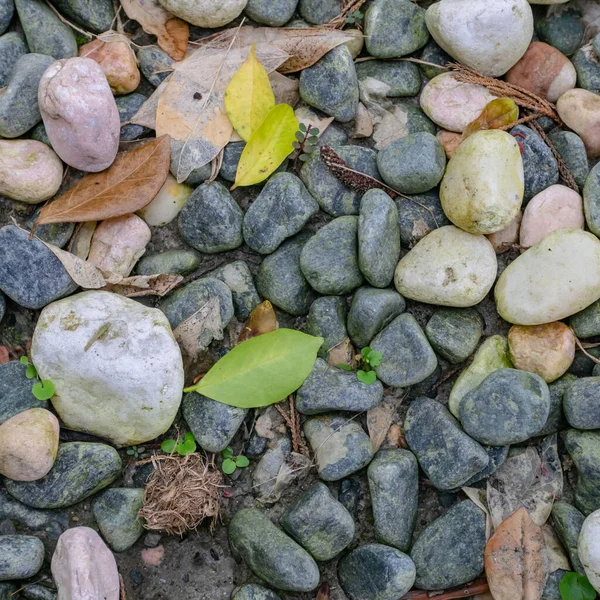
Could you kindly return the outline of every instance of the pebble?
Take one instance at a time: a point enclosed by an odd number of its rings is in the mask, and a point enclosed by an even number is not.
[[[144,531],[141,519],[137,515],[142,506],[144,490],[140,488],[111,488],[99,495],[93,505],[93,514],[103,536],[114,552],[122,552],[128,549],[137,541]]]
[[[44,545],[37,537],[26,535],[0,535],[0,581],[26,579],[32,577],[38,573],[42,566],[44,558]]]
[[[469,583],[480,575],[484,567],[484,552],[486,544],[486,516],[470,499],[455,504],[441,517],[431,522],[418,537],[411,550],[410,555],[415,564],[416,570],[415,586],[420,589],[429,590],[440,590]]]
[[[245,10],[246,15],[255,22],[273,27],[280,27],[286,24],[294,15],[299,0],[281,0],[277,2],[272,2],[272,0],[248,0]]]
[[[347,337],[346,322],[347,310],[345,298],[338,296],[324,296],[316,299],[311,305],[307,319],[305,332],[316,337],[323,337],[324,341],[318,352],[319,357],[327,360],[328,356],[329,350],[341,343]]]
[[[116,561],[113,555],[96,532],[88,527],[73,527],[60,536],[52,558],[51,567],[52,575],[57,586],[60,598],[82,599],[87,598],[103,598],[107,600],[118,600],[120,592],[120,584]]]
[[[561,320],[582,310],[597,300],[600,295],[600,243],[594,235],[577,229],[560,229],[551,233],[512,262],[501,275],[496,285],[495,294],[497,310],[501,317],[510,323],[525,325],[537,325]]]
[[[476,349],[483,331],[483,320],[480,314],[474,309],[441,308],[435,311],[425,327],[425,335],[436,353],[453,364],[458,364],[465,361]]]
[[[547,436],[562,430],[568,428],[568,424],[563,413],[563,398],[565,393],[577,378],[571,374],[568,373],[548,385],[550,393],[550,409],[547,421],[540,431],[535,436]]]
[[[147,97],[139,93],[131,93],[119,97],[115,99],[119,114],[121,124],[120,137],[120,141],[132,141],[140,138],[149,132],[148,128],[133,124],[123,125],[123,123],[127,122],[134,117],[141,107],[147,101]]]
[[[40,110],[49,139],[53,148],[62,160],[71,166],[82,171],[99,172],[111,165],[117,155],[120,133],[120,123],[118,110],[112,93],[100,66],[94,61],[88,58],[74,58],[55,62],[45,72],[41,79],[38,93]]]
[[[320,205],[321,209],[335,217],[345,215],[354,215],[359,214],[359,210],[361,194],[348,188],[333,175],[320,159],[318,153],[314,153],[301,169],[300,176],[310,193]],[[376,179],[381,180],[377,166],[376,151],[358,146],[336,146],[335,150],[348,167],[366,174]],[[325,134],[332,128],[330,126]]]
[[[563,396],[563,407],[566,418],[570,425],[580,430],[600,429],[600,412],[597,408],[597,397],[600,386],[600,377],[586,377],[573,382]]]
[[[509,352],[510,358],[515,368],[534,373],[540,376],[547,382],[551,382],[559,378],[566,372],[573,362],[576,348],[575,337],[571,328],[561,322],[555,322],[542,325],[532,326],[513,325],[508,334]]]
[[[536,18],[535,25],[535,29],[537,34],[541,40],[551,45],[567,56],[570,56],[579,49],[582,43],[585,31],[585,27],[582,21],[582,13],[574,7],[569,7],[563,10],[550,12],[543,11],[539,18]]]
[[[149,82],[155,88],[159,86],[165,78],[169,76],[172,65],[174,61],[169,55],[157,46],[153,45],[147,45],[138,49],[137,54],[137,60],[142,74]]]
[[[579,188],[583,188],[587,177],[590,170],[587,157],[586,149],[582,139],[575,133],[568,131],[562,131],[558,129],[549,133],[549,137],[554,147],[566,163],[576,182]]]
[[[488,464],[480,471],[474,475],[464,483],[462,487],[471,486],[487,478],[498,470],[505,462],[509,454],[510,446],[489,446],[483,445],[482,447],[488,456]]]
[[[216,7],[212,0],[159,0],[160,4],[168,11],[193,25],[204,28],[216,28],[221,27],[229,23],[238,17],[245,8],[248,0],[221,0]]]
[[[198,444],[206,451],[216,453],[220,452],[228,446],[241,425],[248,411],[244,409],[231,406],[214,400],[195,392],[185,393],[182,405],[182,412],[184,418],[195,437]]]
[[[389,87],[386,94],[387,97],[412,97],[417,95],[421,88],[421,78],[419,67],[415,64],[407,62],[390,62],[374,60],[358,63],[356,66],[356,71],[359,82],[368,78],[375,79],[382,82]]]
[[[36,531],[45,531],[51,540],[56,540],[64,530],[68,529],[69,523],[69,516],[63,512],[47,510],[38,510],[25,505],[11,497],[4,488],[0,492],[0,519],[7,519],[20,525]]]
[[[17,585],[10,583],[0,582],[0,600],[12,600],[16,592],[17,594]]]
[[[400,197],[395,201],[398,209],[399,217],[401,245],[406,248],[411,248],[417,244],[422,238],[435,229],[451,224],[443,211],[437,191],[433,190],[424,194],[414,196],[411,198],[404,198]]]
[[[294,541],[274,525],[262,512],[255,508],[245,508],[238,511],[230,521],[228,529],[230,547],[234,555],[241,557],[255,574],[277,589],[295,592],[309,592],[318,586],[320,576],[318,567],[310,555]]]
[[[571,565],[576,572],[584,575],[584,570],[578,552],[578,541],[585,518],[583,514],[572,505],[562,501],[554,503],[551,515],[554,528],[568,554]]]
[[[278,250],[264,259],[259,268],[256,278],[256,286],[260,295],[282,310],[293,315],[302,315],[307,314],[316,296],[305,277],[301,269],[301,254],[305,245],[310,238],[309,234],[300,234],[283,243]]]
[[[143,257],[136,265],[136,273],[140,275],[165,274],[174,274],[187,275],[195,271],[201,265],[201,258],[200,254],[193,250],[169,250],[161,253]]]
[[[347,46],[341,45],[330,51],[315,64],[301,71],[300,78],[300,97],[308,104],[333,117],[338,121],[344,123],[350,121],[355,117],[358,106],[359,94],[357,77],[352,57]]]
[[[54,196],[61,185],[63,173],[63,167],[62,163],[55,153],[43,143],[32,140],[0,140],[0,194],[9,198],[30,204],[37,204]]]
[[[598,34],[597,34],[593,37],[592,42],[592,46],[597,57],[600,58],[600,35]]]
[[[578,553],[586,575],[589,581],[596,591],[600,590],[600,546],[598,540],[598,535],[600,531],[600,511],[595,511],[586,518],[582,526],[578,544]]]
[[[10,32],[0,37],[0,87],[5,87],[17,61],[29,51],[22,35],[16,32]],[[0,30],[2,30],[1,22],[2,17],[0,13]],[[0,5],[0,12],[3,10],[2,5]],[[12,6],[12,0],[9,5]]]
[[[6,310],[6,300],[4,295],[0,292],[0,322],[1,322],[5,314]]]
[[[245,585],[235,588],[231,596],[231,600],[281,600],[281,598],[274,592],[257,584],[245,584]]]
[[[600,92],[600,62],[591,45],[586,45],[579,49],[572,58],[573,64],[576,71],[578,87],[588,90],[597,94]]]
[[[396,268],[394,281],[396,289],[406,298],[437,305],[459,307],[468,307],[477,304],[487,295],[495,281],[497,270],[497,261],[495,252],[491,244],[484,236],[471,234],[452,226],[445,226],[433,231],[422,239],[410,252],[401,259]]]
[[[455,225],[472,234],[490,234],[504,229],[517,215],[520,209],[524,192],[524,180],[523,163],[516,140],[508,133],[498,130],[477,131],[460,144],[450,160],[440,187],[440,198],[444,212]]]
[[[311,217],[319,211],[319,205],[309,193],[301,180],[291,173],[284,172],[273,175],[268,181],[256,199],[249,207],[244,217],[243,226],[243,238],[250,248],[262,254],[269,254],[275,251],[283,241],[299,232]]]
[[[241,321],[246,321],[252,310],[260,304],[261,300],[256,289],[251,271],[247,263],[241,260],[226,264],[216,269],[210,273],[210,277],[218,279],[225,283],[229,288],[231,292],[234,311],[237,318]]]
[[[319,477],[325,481],[336,481],[342,479],[366,466],[372,460],[374,453],[372,442],[359,423],[341,415],[325,415],[310,418],[305,421],[303,428],[307,439],[314,453]]]
[[[72,236],[75,229],[75,223],[53,223],[38,225],[35,231],[35,236],[46,243],[51,244],[59,248],[64,248],[68,243]],[[39,216],[42,206],[37,206],[28,218],[22,222],[23,229],[31,230]]]
[[[437,366],[437,359],[420,326],[412,314],[404,313],[397,317],[371,340],[370,348],[382,354],[381,362],[375,369],[378,378],[387,385],[395,387],[407,387],[423,381],[433,373]]]
[[[340,561],[338,574],[341,586],[347,596],[352,600],[394,600],[402,596],[412,587],[415,577],[415,568],[411,559],[405,554],[393,548],[380,544],[366,544],[359,547]]]
[[[596,301],[582,311],[572,316],[569,320],[569,324],[577,337],[583,339],[600,335],[600,301]]]
[[[560,117],[568,127],[578,134],[583,141],[589,158],[596,158],[600,156],[600,96],[590,91],[576,88],[565,93],[557,102],[557,111]]]
[[[37,585],[33,584],[23,590],[22,591],[23,597],[27,600],[57,600],[57,592],[46,587],[41,585]]]
[[[327,23],[339,15],[341,11],[341,0],[300,0],[298,5],[299,13],[307,22],[315,25],[319,25]]]
[[[412,536],[417,514],[418,492],[418,464],[416,458],[410,451],[401,449],[389,449],[379,451],[369,466],[367,471],[374,521],[374,526],[377,539],[382,542],[405,552],[410,548]]]
[[[0,365],[0,424],[25,411],[35,408],[48,408],[48,402],[44,401],[38,401],[31,392],[32,382],[25,375],[26,367],[22,365],[19,361],[11,361],[4,364]]]
[[[453,60],[432,38],[423,49],[419,57],[422,61],[439,65],[442,67]],[[419,68],[426,79],[431,79],[447,71],[443,70],[445,69],[435,67],[428,64],[418,64]]]
[[[11,496],[30,507],[43,509],[54,508],[63,508],[74,505],[109,485],[120,476],[122,465],[119,455],[115,449],[105,444],[80,442],[60,443],[54,465],[48,474],[41,479],[31,482],[20,482],[7,479],[4,484]]]
[[[191,195],[181,211],[178,218],[179,233],[185,242],[202,253],[213,254],[237,248],[243,243],[242,228],[243,212],[223,185],[217,182],[200,185]]]
[[[600,431],[579,431],[575,429],[569,429],[564,436],[565,448],[576,466],[578,475],[575,490],[575,505],[583,514],[587,515],[600,508],[599,496],[600,488],[600,451]]]
[[[264,504],[271,504],[279,499],[283,490],[288,482],[280,480],[278,484],[278,479],[280,472],[287,473],[286,463],[292,449],[292,444],[289,436],[283,435],[271,440],[266,443],[267,449],[256,466],[252,475],[253,490],[256,490],[257,499]],[[278,435],[273,432],[273,436]]]
[[[416,456],[422,469],[437,489],[444,490],[454,489],[462,485],[488,465],[489,457],[483,447],[465,433],[456,419],[440,403],[428,398],[418,398],[410,404],[404,423],[406,440],[410,449]]]
[[[91,4],[85,0],[55,0],[54,3],[60,12],[77,24],[95,33],[102,33],[110,30],[115,16],[113,6],[110,0],[96,0]]]
[[[597,236],[600,234],[600,168],[598,164],[588,173],[583,191],[583,206],[585,214],[585,221],[590,230]]]
[[[41,0],[15,0],[15,5],[30,51],[34,53],[44,54],[52,57],[57,60],[70,58],[77,56],[77,42],[73,31],[68,25],[64,24],[54,12]]]
[[[432,36],[439,45],[457,61],[488,76],[497,77],[507,72],[526,52],[533,34],[533,15],[527,0],[500,0],[491,4],[484,0],[466,0],[458,4],[450,0],[443,0],[427,9],[426,24]]]
[[[557,49],[543,42],[532,42],[523,56],[506,74],[506,81],[512,84],[528,90],[549,101],[555,103],[562,94],[575,87],[577,80],[577,72],[569,59]]]
[[[3,0],[0,4],[0,36],[4,33],[10,24],[14,13],[14,5],[13,0]],[[2,85],[0,82],[0,86]]]
[[[317,482],[290,504],[280,519],[280,524],[287,533],[308,551],[316,560],[323,561],[331,560],[346,548],[353,539],[355,531],[355,525],[351,515],[342,504],[333,498],[325,484]]]
[[[219,174],[225,180],[234,183],[238,165],[242,153],[245,146],[245,142],[241,141],[239,142],[230,142],[225,146],[223,154],[223,159]]]

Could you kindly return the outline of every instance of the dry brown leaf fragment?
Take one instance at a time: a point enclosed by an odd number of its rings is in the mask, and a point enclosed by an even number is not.
[[[521,507],[505,520],[501,524],[486,545],[484,557],[486,575],[490,590],[495,600],[540,600],[544,586],[544,555],[545,541],[541,527],[534,523],[525,508]]]
[[[367,422],[368,432],[374,448],[374,452],[377,452],[385,440],[390,427],[395,406],[391,399],[387,398],[377,406],[367,411]]]
[[[331,366],[335,366],[343,364],[354,368],[356,366],[355,351],[350,339],[347,337],[340,343],[328,350],[328,364]]]
[[[299,89],[299,80],[287,77],[277,71],[274,71],[269,74],[269,79],[274,96],[276,104],[287,104],[293,107],[297,104],[300,98]]]
[[[177,326],[173,332],[176,340],[180,345],[183,351],[193,360],[197,359],[201,351],[206,350],[213,340],[223,340],[223,326],[220,313],[220,302],[218,297],[214,296],[197,311]]]
[[[106,290],[123,296],[132,298],[153,295],[161,297],[173,290],[183,279],[182,275],[170,274],[154,274],[150,275],[125,277],[116,283],[107,282]]]
[[[256,336],[271,332],[276,330],[278,326],[276,315],[272,305],[267,299],[252,310],[248,320],[238,338],[237,343],[241,343]]]
[[[152,201],[166,180],[170,163],[170,141],[168,136],[163,136],[126,152],[119,154],[112,165],[104,171],[86,175],[64,194],[43,208],[36,223],[40,224],[70,222],[98,221],[121,216],[138,211]]]
[[[330,600],[330,587],[328,583],[324,582],[320,587],[317,594],[316,599],[317,600]]]

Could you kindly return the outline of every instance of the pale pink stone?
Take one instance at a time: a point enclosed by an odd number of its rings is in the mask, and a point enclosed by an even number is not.
[[[162,545],[156,546],[158,547],[144,549],[141,554],[143,560],[146,565],[153,566],[160,566],[164,557],[164,548]]]
[[[510,249],[510,244],[516,244],[519,238],[519,232],[523,215],[520,210],[516,217],[504,229],[486,236],[494,248],[496,254],[502,254]]]
[[[556,184],[549,187],[538,194],[529,202],[524,212],[520,232],[520,244],[526,248],[534,245],[556,229],[573,228],[583,229],[585,224],[582,198],[577,192],[563,185]]]
[[[51,563],[52,574],[58,588],[58,600],[119,600],[120,592],[119,576],[115,559],[113,555],[101,538],[93,529],[86,527],[77,527],[66,530],[59,538]]]
[[[152,237],[150,229],[143,219],[134,214],[123,216],[103,221],[97,228],[92,238],[88,260],[104,271],[121,275],[125,277],[130,274],[139,258],[144,254],[147,245]]]
[[[581,137],[584,143],[589,157],[595,158],[600,156],[600,95],[594,93],[587,90],[576,88],[566,92],[557,101],[557,112],[566,125]]]
[[[120,133],[120,123],[118,110],[107,79],[98,63],[91,59],[76,57],[57,61],[48,67],[41,79],[38,92],[39,107],[49,139],[54,150],[62,160],[74,168],[90,172],[99,172],[110,166],[117,155]]]

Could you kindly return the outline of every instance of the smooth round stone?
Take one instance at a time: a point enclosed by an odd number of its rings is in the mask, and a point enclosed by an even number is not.
[[[547,421],[540,431],[535,436],[547,436],[567,428],[568,424],[563,413],[563,399],[566,392],[572,384],[578,378],[568,373],[548,385],[550,393],[550,409]]]
[[[38,123],[41,119],[40,110],[38,104],[38,88],[43,75],[48,66],[53,62],[52,58],[41,54],[25,54],[18,59],[8,80],[5,88],[0,95],[0,136],[8,138],[13,138],[21,136]]]
[[[579,379],[572,384],[565,393],[563,399],[563,407],[566,418],[570,425],[580,430],[589,430],[600,429],[600,411],[597,405],[597,400],[600,389],[600,377],[588,377]]]
[[[122,466],[120,457],[116,450],[110,446],[98,443],[72,442],[59,445],[55,462],[49,473],[41,479],[31,482],[20,482],[6,479],[4,484],[11,496],[28,506],[41,509],[60,508],[71,506],[94,494],[114,481],[120,476]]]
[[[350,215],[359,213],[360,200],[361,194],[348,188],[333,175],[321,160],[317,152],[312,154],[310,159],[306,161],[301,170],[300,176],[310,193],[318,202],[322,210],[334,216]],[[343,146],[336,147],[336,151],[348,167],[368,175],[376,179],[381,180],[377,167],[376,152],[370,149],[357,146]],[[330,126],[325,133],[329,132]]]
[[[504,229],[518,214],[523,199],[524,189],[523,161],[516,140],[508,133],[498,130],[484,130],[471,135],[459,145],[449,162],[440,189],[440,198],[444,212],[455,225],[472,234],[489,234]]]
[[[507,459],[510,447],[510,446],[485,446],[481,446],[488,455],[488,464],[484,468],[469,479],[463,484],[463,487],[472,485],[486,479],[497,471]]]
[[[457,364],[463,362],[474,352],[481,337],[483,328],[483,322],[479,313],[474,309],[463,309],[443,308],[434,312],[425,329],[425,333],[435,352],[453,364]]]
[[[374,453],[372,442],[359,423],[341,415],[324,415],[310,418],[305,421],[303,428],[307,439],[314,453],[319,477],[325,481],[336,481],[342,479],[366,466],[372,460]]]
[[[201,258],[199,254],[192,250],[172,250],[157,254],[143,257],[136,265],[136,273],[140,275],[167,274],[175,274],[186,275],[193,272],[200,266]]]
[[[44,559],[44,546],[41,540],[36,537],[27,535],[0,535],[0,581],[20,579],[26,579],[35,575],[41,569]]]
[[[559,11],[553,11],[549,13],[545,11],[536,19],[535,28],[537,34],[541,40],[551,45],[567,56],[570,56],[579,49],[583,41],[585,30],[585,26],[582,20],[582,12],[574,7],[570,7]]]
[[[446,158],[442,146],[434,135],[425,132],[421,132],[403,137],[388,144],[377,154],[377,165],[383,179],[392,188],[404,194],[419,194],[430,190],[436,186],[442,178],[446,165]]]
[[[495,292],[496,307],[501,317],[510,323],[522,325],[537,325],[557,321],[581,311],[600,297],[600,243],[594,235],[578,229],[561,229],[551,233],[540,242],[525,252],[509,265],[501,275],[496,285]]]
[[[254,573],[278,589],[296,592],[307,592],[312,590],[318,585],[320,576],[318,568],[311,556],[294,541],[279,529],[260,510],[253,508],[245,508],[238,511],[231,520],[228,529],[229,542],[233,554],[242,558]]]
[[[431,590],[440,590],[461,585],[473,580],[484,570],[484,553],[486,542],[486,524],[485,513],[469,500],[465,500],[454,505],[441,517],[430,523],[417,539],[411,550],[410,555],[416,565],[416,575],[415,586],[420,589]]]
[[[578,544],[578,553],[587,578],[596,591],[600,590],[600,545],[599,541],[600,525],[600,511],[595,511],[586,518],[582,526]]]
[[[598,236],[600,233],[600,166],[597,164],[588,174],[583,191],[583,203],[586,223],[591,231]]]
[[[311,196],[300,179],[291,173],[277,173],[271,177],[258,196],[248,209],[244,217],[243,228],[244,239],[250,248],[262,254],[269,254],[275,251],[284,240],[296,234],[303,228],[307,221],[319,211],[319,206],[315,199]]]
[[[596,158],[600,156],[600,96],[590,91],[576,88],[567,92],[560,97],[557,103],[557,112],[566,125],[582,138],[589,158]]]
[[[54,301],[75,291],[77,287],[58,258],[41,242],[35,239],[29,240],[28,233],[12,225],[8,225],[0,229],[0,255],[3,259],[0,263],[0,290],[21,306],[32,309],[39,309]]]
[[[337,411],[363,412],[375,407],[383,400],[383,386],[379,380],[369,385],[363,383],[358,380],[355,373],[346,371],[333,366],[329,366],[325,360],[317,358],[313,369],[296,393],[296,407],[299,412],[306,415],[312,415],[326,412]]]
[[[437,191],[433,190],[422,195],[417,195],[410,198],[404,198],[400,197],[395,200],[398,209],[399,217],[401,245],[406,248],[412,248],[424,237],[432,231],[438,228],[451,224],[443,211]]]
[[[307,319],[305,332],[316,337],[322,337],[324,341],[318,352],[318,356],[327,360],[329,350],[341,343],[347,337],[346,322],[347,309],[345,298],[338,296],[324,296],[316,299],[311,305]]]
[[[93,514],[103,536],[113,551],[122,552],[128,549],[137,541],[144,531],[141,519],[138,515],[142,505],[144,490],[139,488],[111,488],[99,495],[93,505]]]
[[[182,414],[198,443],[205,451],[215,453],[220,452],[228,446],[241,425],[248,411],[244,409],[231,406],[211,399],[195,392],[185,393],[182,405]]]
[[[227,327],[234,314],[231,292],[227,285],[218,279],[211,277],[204,277],[191,282],[173,292],[159,302],[159,307],[165,314],[173,329],[194,314],[214,296],[219,297],[220,307],[220,314],[223,328]]]
[[[23,36],[16,32],[10,32],[0,37],[0,88],[5,87],[14,68],[19,58],[28,53],[28,49]],[[0,15],[3,7],[0,3]],[[0,18],[0,30],[2,29],[1,24],[1,15]],[[10,0],[10,6],[12,6],[12,0]]]
[[[316,296],[302,272],[301,265],[301,254],[304,246],[310,238],[308,234],[300,234],[283,243],[278,250],[264,259],[259,268],[256,278],[256,286],[260,295],[282,310],[293,315],[302,315],[307,314]]]
[[[460,421],[465,431],[474,439],[486,445],[501,446],[522,442],[536,434],[546,422],[549,412],[550,400],[548,387],[540,376],[529,372],[512,369],[498,369],[487,376],[479,386],[463,396],[459,406]]]
[[[407,298],[440,306],[468,307],[479,303],[488,293],[495,281],[497,269],[497,260],[493,247],[484,236],[474,235],[452,226],[446,226],[435,230],[426,236],[406,255],[400,261],[396,269],[394,281],[396,289]]]
[[[316,25],[324,24],[329,22],[340,14],[342,9],[341,0],[300,0],[298,6],[300,15],[309,23]]]
[[[540,376],[547,382],[551,382],[557,379],[565,373],[573,362],[576,347],[574,334],[570,327],[561,322],[555,322],[542,325],[532,326],[526,326],[514,325],[508,333],[509,355],[515,368],[534,373]]]
[[[356,72],[351,54],[346,46],[342,45],[335,48],[329,52],[315,64],[303,70],[300,76],[300,96],[305,102],[341,122],[348,122],[354,118],[358,107],[359,93]]]
[[[358,289],[354,294],[347,321],[348,334],[354,344],[360,348],[367,346],[375,336],[405,310],[406,306],[404,298],[396,292],[390,289],[379,289],[364,286]]]
[[[169,76],[173,60],[169,55],[157,46],[152,45],[143,46],[137,50],[137,58],[140,70],[145,78],[156,88],[160,85],[165,78]]]
[[[272,591],[257,584],[246,584],[235,589],[232,594],[231,600],[282,600],[279,596]]]
[[[11,361],[0,366],[0,424],[25,411],[35,408],[48,408],[49,405],[47,401],[40,401],[35,398],[31,392],[32,384],[31,380],[27,379],[25,375],[26,367],[18,361]]]
[[[94,33],[101,33],[110,30],[115,16],[113,6],[110,0],[94,0],[93,4],[86,0],[55,0],[54,4],[59,11],[75,23]]]
[[[456,419],[440,403],[428,398],[418,398],[412,402],[406,415],[404,426],[406,438],[409,448],[416,456],[422,469],[436,488],[443,490],[452,490],[462,485],[488,465],[489,457],[483,447],[465,433]]]
[[[49,588],[42,585],[38,585],[34,584],[26,588],[23,592],[23,597],[27,600],[57,600],[57,593]]]
[[[231,292],[234,309],[235,314],[240,321],[245,321],[249,316],[252,310],[260,304],[261,300],[256,289],[252,274],[247,264],[243,261],[236,261],[222,266],[210,273],[210,277],[218,279],[224,282],[229,288]]]
[[[442,67],[453,60],[432,38],[423,49],[419,59],[428,63],[438,64]],[[431,65],[419,64],[419,67],[425,78],[431,79],[447,71],[443,68],[437,68]]]
[[[341,560],[338,567],[339,580],[342,588],[350,600],[396,600],[410,590],[415,580],[415,566],[410,557],[396,549],[382,544],[366,544],[359,547]]]
[[[299,0],[248,0],[245,10],[246,15],[255,22],[273,27],[280,27],[286,24],[293,16]]]
[[[406,62],[388,62],[375,60],[361,62],[356,65],[356,71],[359,82],[368,78],[375,79],[382,82],[389,87],[386,94],[387,97],[409,97],[416,96],[419,92],[421,88],[421,76],[418,66],[412,63]]]
[[[148,98],[141,93],[131,93],[119,97],[115,99],[119,114],[121,124],[131,120]],[[120,137],[120,141],[132,141],[137,139],[148,133],[148,129],[139,125],[129,124],[121,127]]]
[[[570,131],[562,131],[558,129],[549,133],[549,137],[554,147],[566,163],[576,182],[579,188],[583,188],[590,169],[589,166],[585,146],[582,139],[576,134]]]
[[[487,104],[496,98],[490,93],[486,87],[458,81],[452,73],[446,72],[435,77],[423,88],[420,98],[420,104],[422,109],[432,121],[444,129],[460,133],[473,121],[479,116]]]
[[[348,546],[354,537],[355,527],[352,517],[343,505],[333,498],[325,484],[317,482],[293,502],[286,510],[280,520],[280,524],[286,532],[307,550],[316,560],[327,561],[332,559]]]
[[[569,320],[569,324],[578,338],[583,338],[583,339],[600,335],[600,301],[596,301],[582,311],[572,316]]]
[[[425,21],[425,10],[408,0],[375,0],[366,11],[364,19],[365,45],[369,54],[378,58],[396,58],[410,54],[425,45],[429,39],[429,34]]]
[[[68,25],[64,24],[54,12],[41,0],[15,0],[15,5],[30,51],[34,53],[45,54],[58,60],[77,56],[77,42],[73,31]]]
[[[583,514],[572,505],[562,501],[560,502],[555,502],[552,508],[551,518],[556,532],[568,554],[573,569],[579,573],[584,575],[584,570],[578,552],[578,541],[585,518]]]
[[[581,431],[574,429],[569,429],[564,436],[565,447],[576,467],[578,472],[577,485],[575,489],[575,504],[580,511],[586,515],[600,508],[600,503],[598,499],[600,491],[600,431]]]
[[[191,187],[184,183],[177,183],[176,179],[169,173],[163,185],[157,194],[151,202],[137,213],[149,226],[153,226],[161,227],[173,221],[179,214],[190,197],[193,191]]]
[[[195,26],[206,28],[216,28],[221,27],[229,23],[238,17],[246,6],[248,0],[220,0],[216,7],[213,0],[159,0],[159,3],[169,12]]]
[[[577,80],[577,73],[573,65],[566,56],[552,46],[543,42],[532,42],[523,56],[508,72],[505,78],[507,82],[528,90],[541,97],[555,103],[562,94],[575,87]]]
[[[600,62],[593,49],[590,45],[586,45],[578,50],[572,57],[573,64],[576,71],[578,88],[579,87],[598,94],[600,91]]]
[[[406,387],[423,381],[433,373],[437,366],[437,359],[434,352],[417,321],[410,313],[404,313],[397,317],[371,340],[370,348],[382,354],[381,362],[375,369],[378,378],[387,385],[395,387]]]
[[[416,458],[411,452],[401,449],[391,449],[379,451],[367,469],[369,487],[373,512],[375,531],[378,540],[406,552],[410,547],[417,514],[418,492],[418,464]]]
[[[14,5],[13,0],[0,0],[0,35],[4,33],[10,24],[14,13]],[[0,82],[0,86],[2,85]]]
[[[230,142],[225,146],[223,154],[223,159],[220,171],[219,172],[220,177],[230,182],[234,182],[239,161],[242,153],[245,146],[245,142],[242,141],[238,142]]]
[[[451,0],[443,0],[428,9],[425,17],[427,26],[432,36],[439,45],[456,60],[486,75],[496,77],[503,75],[521,58],[529,46],[533,33],[533,15],[527,0],[498,0],[491,4],[484,0],[462,0],[458,2]]]

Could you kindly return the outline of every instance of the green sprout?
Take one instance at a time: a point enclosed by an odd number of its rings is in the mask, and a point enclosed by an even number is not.
[[[574,572],[569,572],[564,575],[559,584],[559,590],[562,600],[594,600],[596,597],[596,591],[585,576]]]
[[[222,465],[222,470],[224,474],[230,475],[235,472],[237,468],[244,468],[248,466],[249,462],[248,458],[242,455],[233,456],[233,449],[230,447],[228,447],[221,452],[224,459]]]
[[[161,450],[166,453],[170,454],[175,451],[181,456],[185,456],[194,452],[195,452],[197,447],[195,438],[193,433],[189,432],[184,435],[183,442],[179,443],[179,436],[177,440],[171,439],[164,440],[161,445]]]
[[[356,10],[346,16],[345,21],[346,24],[361,24],[364,17],[364,15],[360,10]]]
[[[296,172],[298,164],[298,161],[305,162],[310,158],[310,155],[316,151],[318,146],[318,135],[320,131],[318,128],[313,127],[309,124],[308,126],[301,122],[299,125],[299,131],[296,132],[296,141],[292,144],[296,152],[295,152],[293,168]]]
[[[55,393],[55,387],[52,381],[48,380],[42,380],[39,376],[35,367],[29,360],[27,356],[20,357],[20,363],[26,366],[26,370],[25,374],[28,379],[39,379],[32,387],[32,392],[36,399],[43,401],[51,399]]]
[[[382,358],[382,354],[373,350],[368,347],[366,347],[361,350],[361,354],[357,356],[360,368],[357,371],[357,379],[363,384],[370,385],[376,381],[376,374],[373,368],[379,366]],[[345,364],[338,364],[337,367],[351,372],[354,369],[350,366]]]
[[[139,447],[134,445],[128,449],[127,448],[126,454],[130,456],[132,456],[136,459],[139,459],[141,455],[145,452],[145,448],[143,447]]]

